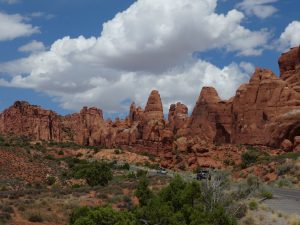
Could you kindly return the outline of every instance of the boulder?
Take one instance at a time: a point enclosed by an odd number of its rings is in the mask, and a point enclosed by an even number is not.
[[[283,140],[280,147],[285,151],[288,152],[292,150],[293,146],[292,142],[290,140],[286,139],[284,140]]]

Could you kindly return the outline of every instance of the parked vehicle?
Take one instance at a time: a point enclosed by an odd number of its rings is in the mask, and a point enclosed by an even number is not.
[[[160,166],[157,170],[158,175],[159,174],[163,174],[166,175],[167,173],[166,169],[161,167]]]
[[[202,180],[206,179],[210,180],[211,179],[211,175],[209,171],[210,170],[201,170],[197,172],[196,177],[197,180]]]

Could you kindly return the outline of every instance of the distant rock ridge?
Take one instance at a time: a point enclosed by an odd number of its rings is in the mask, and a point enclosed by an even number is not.
[[[65,116],[61,116],[50,110],[46,110],[22,101],[18,101],[0,114],[0,134],[24,135],[34,140],[56,141],[61,142],[71,141],[83,145],[99,145],[111,148],[116,147],[130,148],[134,151],[146,151],[169,160],[178,160],[178,152],[188,152],[195,151],[199,154],[207,154],[203,147],[207,143],[221,144],[225,143],[259,145],[265,145],[278,147],[289,144],[294,149],[300,149],[300,48],[296,47],[281,55],[278,61],[281,73],[279,78],[271,70],[257,68],[248,83],[240,85],[235,96],[225,101],[221,100],[216,90],[212,87],[203,87],[190,117],[188,115],[188,110],[187,106],[179,102],[170,106],[167,120],[164,120],[163,107],[159,91],[153,90],[150,94],[144,110],[133,102],[130,106],[128,118],[122,120],[118,119],[114,121],[104,120],[102,110],[94,107],[84,107],[80,112]]]

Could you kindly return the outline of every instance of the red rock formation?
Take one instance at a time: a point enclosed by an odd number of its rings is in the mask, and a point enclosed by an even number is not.
[[[201,92],[190,118],[188,116],[188,108],[183,104],[179,103],[170,105],[168,120],[164,120],[163,107],[159,93],[155,90],[151,92],[144,110],[131,104],[128,118],[124,120],[104,121],[101,109],[84,107],[80,112],[66,116],[60,116],[53,112],[24,102],[18,102],[0,114],[0,134],[7,134],[24,135],[36,140],[72,141],[84,145],[103,145],[109,147],[127,147],[139,151],[149,151],[166,159],[167,163],[178,159],[176,155],[179,152],[186,154],[195,153],[192,157],[188,159],[188,164],[195,165],[211,154],[209,149],[205,147],[207,143],[214,143],[218,144],[227,143],[279,146],[286,148],[288,141],[291,148],[299,150],[300,122],[300,94],[298,89],[300,82],[300,48],[294,48],[287,53],[283,54],[279,60],[281,75],[279,79],[271,70],[257,68],[249,82],[240,86],[234,97],[226,101],[220,99],[216,90],[211,87],[204,87]],[[194,157],[199,157],[196,161]]]
[[[188,134],[192,136],[197,136],[207,141],[221,143],[230,143],[230,134],[231,116],[230,112],[231,108],[231,101],[222,101],[219,97],[217,92],[214,88],[210,87],[204,87],[201,92],[197,102],[190,119],[188,126]]]
[[[280,78],[283,80],[287,81],[295,90],[299,92],[300,90],[300,47],[296,47],[298,48],[293,48],[289,51],[281,55],[281,56],[278,61],[280,69]]]
[[[14,105],[5,110],[0,116],[0,133],[5,134],[13,134],[19,136],[25,136],[29,137],[34,140],[52,140],[50,139],[60,140],[60,118],[57,114],[52,111],[43,109],[37,106],[31,105],[29,103],[22,101],[16,101]]]
[[[180,136],[182,133],[182,129],[185,129],[186,127],[187,122],[188,118],[188,110],[187,106],[179,102],[175,104],[172,104],[169,109],[168,119],[169,125],[168,125],[171,130],[176,136],[177,132]]]
[[[85,107],[78,113],[77,113],[63,117],[62,122],[62,141],[72,141],[77,143],[81,145],[101,145],[104,141],[106,133],[107,127],[105,122],[103,118],[102,110],[98,109],[94,107],[90,108]]]
[[[147,121],[146,122],[153,120],[163,120],[164,116],[163,115],[163,109],[161,100],[159,92],[157,90],[153,90],[150,95],[147,102],[144,112],[143,121]]]
[[[249,83],[241,85],[233,98],[227,101],[221,101],[215,89],[207,87],[203,88],[190,119],[187,132],[189,136],[203,139],[210,142],[223,143],[252,144],[279,146],[284,139],[289,139],[293,142],[294,137],[300,134],[300,126],[298,122],[300,117],[299,111],[300,101],[300,95],[285,81],[279,78],[269,70],[261,69],[257,68]]]
[[[142,136],[142,140],[137,142],[141,145],[140,148],[144,146],[151,147],[147,149],[156,154],[159,154],[159,150],[163,151],[163,150],[167,148],[171,148],[171,140],[173,136],[172,132],[166,125],[166,121],[164,120],[163,109],[161,99],[158,90],[153,90],[150,95],[147,102],[143,115],[141,122],[138,126]]]
[[[141,121],[142,117],[144,112],[141,107],[136,107],[134,102],[133,102],[130,107],[129,115],[128,117],[130,122],[133,123],[139,121]]]

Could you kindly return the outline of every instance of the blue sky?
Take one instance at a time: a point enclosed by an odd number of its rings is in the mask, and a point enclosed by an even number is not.
[[[222,98],[230,98],[240,84],[247,81],[255,66],[270,68],[278,75],[277,59],[281,52],[300,43],[300,2],[295,0],[241,0],[237,1],[225,0],[141,0],[135,1],[121,0],[51,0],[38,1],[34,0],[0,0],[0,34],[0,77],[0,110],[5,109],[17,100],[25,100],[56,111],[62,114],[77,112],[83,105],[101,107],[106,113],[107,117],[127,114],[131,100],[143,106],[151,89],[159,89],[166,111],[170,103],[180,101],[188,105],[190,110],[196,101],[202,86],[215,86]],[[105,30],[101,31],[105,22]]]

